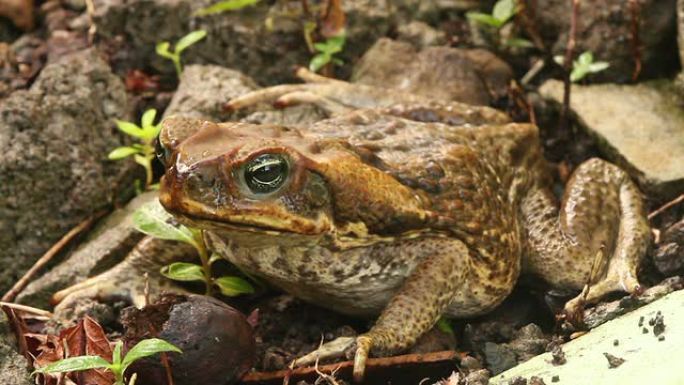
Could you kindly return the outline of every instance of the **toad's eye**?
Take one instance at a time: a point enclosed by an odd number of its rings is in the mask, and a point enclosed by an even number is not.
[[[251,160],[244,168],[244,179],[248,187],[253,193],[260,194],[265,194],[273,192],[283,185],[287,177],[289,171],[287,162],[282,155],[275,154],[263,154]]]

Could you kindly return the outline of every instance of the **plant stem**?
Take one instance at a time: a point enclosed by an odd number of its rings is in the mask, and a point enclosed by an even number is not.
[[[182,67],[180,61],[180,55],[175,55],[172,59],[178,77],[180,78],[182,71]]]
[[[202,265],[202,269],[204,274],[204,278],[206,286],[206,295],[211,295],[213,290],[213,285],[211,264],[209,261],[209,257],[204,240],[204,231],[200,230],[198,239],[196,239],[196,248],[200,257]]]

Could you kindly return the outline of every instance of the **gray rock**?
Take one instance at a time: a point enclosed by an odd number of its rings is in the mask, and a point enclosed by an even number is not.
[[[108,152],[124,142],[114,127],[114,119],[126,118],[126,97],[124,86],[95,51],[89,50],[67,56],[56,63],[46,66],[29,91],[15,91],[0,104],[0,222],[0,292],[4,292],[37,258],[70,229],[95,212],[106,207],[121,187],[130,185],[125,177],[134,165],[130,162],[113,162],[106,159]]]
[[[125,49],[119,50],[112,58],[121,71],[148,66],[167,73],[173,73],[173,68],[168,60],[158,57],[155,52],[155,45],[161,41],[175,41],[192,30],[203,29],[208,32],[208,37],[186,50],[182,56],[185,63],[215,64],[239,70],[265,84],[276,84],[293,80],[293,67],[308,65],[311,55],[303,38],[302,21],[305,17],[298,2],[277,2],[273,5],[265,2],[236,11],[207,16],[193,16],[193,13],[213,3],[211,0],[192,1],[188,0],[95,0],[95,21],[100,36],[106,44],[119,41],[118,36],[122,36]],[[340,57],[346,62],[351,62],[379,37],[387,34],[391,28],[393,14],[387,1],[373,2],[356,0],[342,2],[348,19],[347,34],[347,45]]]
[[[394,88],[438,99],[458,101],[476,105],[488,105],[496,96],[505,94],[508,83],[513,75],[511,68],[504,62],[488,51],[443,47],[428,47],[418,51],[411,44],[384,38],[377,41],[375,45],[367,51],[354,68],[352,82],[390,88]]]
[[[421,48],[429,46],[440,45],[446,44],[447,41],[446,32],[433,28],[425,22],[417,21],[413,21],[406,24],[399,25],[397,31],[397,40],[410,43],[416,47]]]
[[[284,109],[276,109],[271,106],[259,106],[231,113],[223,109],[224,104],[231,99],[259,88],[253,80],[240,72],[222,67],[210,65],[188,65],[182,76],[177,90],[169,106],[165,112],[165,116],[180,115],[218,122],[236,120],[242,120],[258,124],[274,124],[291,125],[312,123],[322,119],[325,115],[314,106],[310,105],[295,106]]]
[[[498,344],[490,342],[485,343],[483,352],[487,363],[487,368],[495,375],[511,368],[515,366],[517,363],[515,352],[506,344]]]
[[[16,351],[16,340],[7,318],[4,312],[0,310],[0,374],[3,385],[29,385],[33,383],[30,379],[27,360]]]
[[[553,366],[551,353],[544,353],[491,379],[490,385],[504,385],[517,376],[528,378],[533,375],[541,378],[548,384],[552,382],[560,385],[567,384],[595,384],[599,378],[602,385],[646,384],[677,385],[684,383],[684,372],[679,369],[684,347],[684,335],[678,327],[684,322],[684,291],[680,290],[664,297],[659,300],[598,327],[586,334],[562,346],[568,361],[562,366]],[[603,353],[607,353],[625,360],[618,368],[611,368]],[[658,330],[654,333],[653,327],[648,323],[661,317],[664,322],[664,330]],[[558,376],[558,382],[551,380],[553,376]],[[643,332],[645,326],[647,333]]]
[[[213,65],[189,65],[185,69],[181,77],[178,88],[169,106],[165,112],[165,116],[178,115],[216,121],[226,121],[231,118],[231,114],[224,111],[223,107],[226,102],[235,97],[245,94],[258,88],[255,82],[250,78],[237,71]]]
[[[581,124],[596,139],[603,156],[627,170],[637,180],[644,191],[663,199],[669,199],[684,192],[684,129],[684,113],[681,108],[683,102],[670,81],[660,81],[631,85],[593,85],[587,86],[573,85],[571,96],[571,108]],[[562,104],[563,88],[561,81],[549,80],[538,89],[542,96]]]
[[[599,2],[581,2],[575,52],[580,53],[587,50],[593,52],[595,59],[610,62],[610,69],[591,75],[592,80],[610,82],[626,82],[631,80],[635,65],[632,35],[632,14],[630,5],[622,0],[607,0]],[[676,23],[675,0],[642,0],[633,3],[638,4],[638,24],[640,53],[642,64],[640,79],[651,78],[661,76],[678,67],[676,40]],[[562,0],[540,0],[533,3],[537,6],[531,10],[536,17],[534,25],[551,49],[554,55],[564,54],[566,47],[570,23],[571,2]]]
[[[667,276],[670,276],[684,271],[684,219],[667,228],[661,235],[659,244],[653,256],[653,260],[654,264],[660,273]]]
[[[106,270],[122,260],[135,245],[144,235],[133,228],[132,213],[142,205],[157,198],[158,194],[156,191],[150,191],[136,197],[124,207],[114,211],[93,230],[85,241],[60,264],[27,286],[17,298],[17,302],[40,308],[47,308],[50,304],[50,298],[55,292]]]

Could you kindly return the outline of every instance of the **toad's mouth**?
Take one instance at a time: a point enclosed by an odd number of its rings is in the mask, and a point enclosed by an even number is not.
[[[325,226],[316,226],[314,222],[309,223],[298,221],[288,220],[282,221],[276,220],[271,217],[260,215],[218,215],[210,213],[196,213],[180,212],[172,209],[166,208],[179,222],[185,225],[205,230],[237,234],[262,235],[273,237],[280,237],[287,238],[296,237],[315,238],[319,237],[325,233]]]

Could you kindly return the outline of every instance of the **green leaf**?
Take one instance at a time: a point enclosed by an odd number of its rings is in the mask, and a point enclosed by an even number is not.
[[[34,373],[55,373],[62,372],[79,371],[97,368],[105,368],[111,364],[99,356],[79,356],[64,359],[53,363],[35,370]]]
[[[125,158],[131,155],[139,153],[139,150],[135,148],[126,146],[122,146],[124,147],[119,147],[111,151],[108,155],[108,159],[113,160],[117,160]]]
[[[588,67],[580,66],[575,66],[572,71],[570,75],[570,81],[572,82],[576,82],[584,78],[588,73]]]
[[[523,48],[527,48],[534,47],[533,43],[531,41],[521,38],[510,38],[505,41],[504,44],[511,47]]]
[[[340,66],[344,65],[344,61],[338,58],[333,57],[331,60],[335,65]]]
[[[170,43],[168,42],[161,42],[156,45],[156,53],[160,56],[164,57],[168,59],[172,59],[176,56],[175,55],[169,51]]]
[[[450,323],[447,319],[442,317],[438,320],[436,326],[437,324],[438,329],[443,332],[450,335],[454,335],[453,329]]]
[[[151,109],[146,110],[141,119],[141,126],[143,130],[151,126],[153,126],[154,121],[157,111],[153,108]]]
[[[563,66],[564,64],[564,56],[562,55],[557,55],[553,56],[554,63],[555,61],[558,65]]]
[[[146,339],[139,342],[132,348],[128,352],[124,358],[122,364],[124,371],[130,364],[139,359],[163,352],[170,352],[183,353],[180,349],[172,344],[161,339],[153,338],[149,339]]]
[[[319,71],[322,67],[329,63],[331,59],[330,55],[326,53],[322,53],[315,55],[311,60],[309,65],[309,69],[314,72],[315,72]]]
[[[180,53],[190,46],[196,43],[206,37],[207,33],[205,30],[198,30],[189,33],[183,37],[176,43],[174,51],[175,51],[176,55],[180,55]]]
[[[151,159],[145,156],[139,154],[135,154],[134,157],[135,162],[142,166],[146,168],[151,166]]]
[[[497,28],[501,27],[503,24],[501,21],[488,14],[477,12],[466,12],[466,17],[470,20]]]
[[[236,296],[241,294],[245,294],[254,293],[254,289],[250,283],[243,279],[238,277],[232,276],[224,276],[213,281],[219,288],[222,294],[226,296]]]
[[[596,62],[589,65],[589,72],[594,73],[602,71],[610,67],[610,64],[607,62]]]
[[[133,223],[135,228],[139,231],[151,236],[162,239],[179,241],[187,243],[197,247],[196,242],[190,229],[182,225],[177,223],[169,213],[165,211],[158,201],[154,201],[141,207],[133,213]]]
[[[580,65],[585,66],[589,66],[593,61],[594,60],[593,55],[590,51],[585,51],[578,57],[577,62]]]
[[[112,364],[113,366],[117,366],[121,364],[122,356],[123,341],[119,340],[115,344],[112,355]]]
[[[501,25],[505,24],[510,18],[514,16],[517,11],[516,8],[516,0],[499,0],[494,6],[492,12],[492,16],[499,21]]]
[[[209,262],[210,265],[216,262],[224,259],[220,254],[216,253],[212,253],[210,257]]]
[[[208,7],[202,9],[194,13],[197,16],[202,16],[214,14],[219,13],[226,11],[230,11],[239,10],[248,6],[253,5],[259,2],[261,0],[229,0],[225,1],[221,1]]]
[[[204,281],[205,279],[201,266],[196,264],[181,262],[177,262],[169,265],[165,266],[161,269],[161,273],[168,278],[178,281]]]
[[[123,132],[130,136],[138,138],[142,138],[144,134],[142,129],[135,124],[127,121],[116,120],[116,124],[118,129]]]

